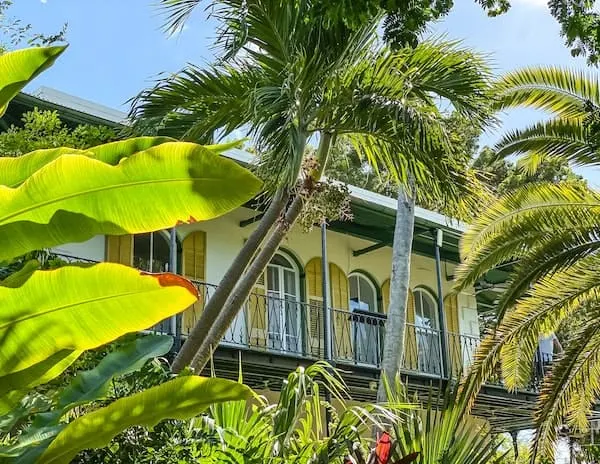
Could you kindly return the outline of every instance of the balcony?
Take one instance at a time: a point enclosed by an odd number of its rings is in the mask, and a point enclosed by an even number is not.
[[[221,346],[312,360],[325,359],[323,306],[318,302],[309,303],[252,293],[224,337]],[[457,377],[471,365],[480,340],[476,337],[447,332],[406,323],[404,367],[404,373],[434,378]],[[333,357],[333,362],[341,367],[345,365],[374,370],[380,369],[382,356],[387,315],[366,312],[331,309]],[[195,282],[200,294],[199,302],[181,316],[181,334],[184,339],[201,315],[204,305],[216,289],[215,285]],[[531,391],[537,391],[547,365],[551,364],[551,359],[543,359],[539,355],[533,367]],[[174,322],[167,320],[157,326],[153,330],[173,334]],[[443,341],[448,353],[448,365],[444,367]],[[492,384],[501,385],[500,375]]]

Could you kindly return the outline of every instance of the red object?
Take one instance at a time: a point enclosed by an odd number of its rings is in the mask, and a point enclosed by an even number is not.
[[[377,441],[375,452],[377,459],[377,464],[388,464],[391,454],[391,446],[392,444],[390,435],[386,432],[383,432]]]

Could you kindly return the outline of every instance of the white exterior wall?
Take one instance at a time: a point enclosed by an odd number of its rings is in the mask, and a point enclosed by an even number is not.
[[[105,236],[97,236],[85,242],[64,244],[54,248],[51,250],[56,253],[90,260],[97,261],[104,261],[105,257]]]
[[[206,279],[208,283],[217,284],[255,226],[239,227],[239,222],[255,216],[256,212],[246,209],[240,209],[223,217],[210,221],[180,226],[177,231],[181,239],[194,230],[202,230],[206,232]],[[353,257],[353,251],[370,246],[371,242],[335,232],[329,231],[327,236],[328,252],[328,260],[339,266],[347,275],[354,271],[360,270],[365,271],[376,280],[375,284],[380,288],[382,283],[390,277],[392,251],[391,247],[385,247],[357,257]],[[309,233],[302,231],[300,227],[293,227],[281,246],[286,251],[294,254],[303,267],[313,258],[321,256],[320,228],[316,228]],[[411,288],[424,285],[437,293],[437,285],[434,259],[414,254],[411,260]],[[444,296],[452,291],[452,282],[446,279],[446,275],[451,276],[455,267],[451,264],[442,263],[442,282]]]

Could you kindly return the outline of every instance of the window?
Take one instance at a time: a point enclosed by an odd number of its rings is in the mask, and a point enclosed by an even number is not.
[[[268,323],[269,348],[276,350],[301,353],[300,322],[300,297],[299,272],[292,260],[279,251],[272,259],[267,267]]]
[[[352,310],[359,310],[373,312],[378,312],[377,301],[377,293],[375,287],[371,281],[371,280],[362,274],[358,273],[354,273],[349,276],[350,308]]]
[[[440,376],[442,372],[440,335],[436,301],[434,296],[429,292],[422,288],[416,288],[413,293],[414,297],[415,325],[414,329],[417,343],[417,355],[419,371]]]
[[[170,253],[170,240],[168,235],[163,232],[150,232],[152,233],[134,235],[134,257],[133,266],[139,269],[149,272],[165,272],[169,271]]]
[[[415,321],[416,327],[428,328],[437,330],[439,327],[437,309],[437,304],[433,295],[426,290],[421,288],[416,288],[413,293],[414,297]]]

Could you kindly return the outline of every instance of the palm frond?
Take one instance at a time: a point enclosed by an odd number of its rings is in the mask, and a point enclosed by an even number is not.
[[[554,119],[553,120],[537,123],[524,129],[519,129],[508,132],[496,145],[497,157],[501,158],[513,155],[532,154],[549,157],[565,159],[573,164],[594,166],[600,164],[600,159],[595,144],[589,140],[587,127],[579,121]]]
[[[202,0],[160,0],[160,6],[163,10],[166,17],[165,20],[164,28],[167,32],[172,33],[182,30],[185,23],[195,8],[200,4]]]
[[[580,227],[597,223],[596,219],[600,210],[600,196],[596,193],[571,184],[534,184],[518,189],[487,206],[462,237],[461,244],[461,253],[465,262],[457,268],[456,288],[461,289],[473,284],[491,268],[519,259],[528,254],[542,237],[556,235],[556,231],[567,230],[576,230]]]
[[[593,405],[594,401],[600,393],[600,318],[589,317],[572,338],[567,349],[558,360],[554,362],[550,373],[544,380],[536,412],[536,422],[537,428],[532,450],[533,457],[544,458],[553,457],[554,445],[557,438],[557,430],[566,417],[575,430],[585,431],[587,427],[587,417]]]
[[[578,71],[552,67],[532,67],[511,72],[502,77],[497,84],[498,101],[497,109],[505,109],[519,107],[527,107],[547,111],[556,117],[563,119],[581,120],[587,116],[589,109],[587,105],[600,106],[600,90],[596,79],[584,71]]]

